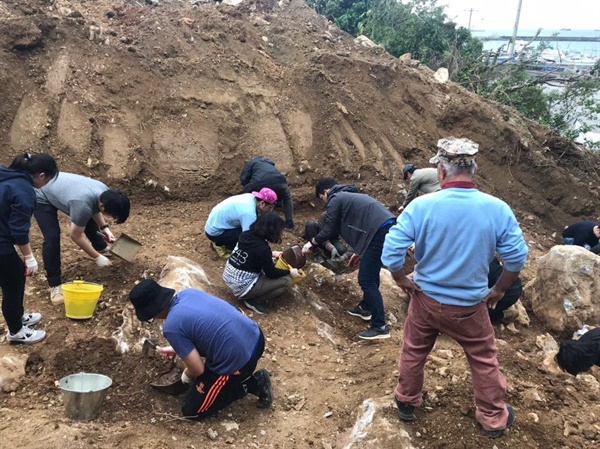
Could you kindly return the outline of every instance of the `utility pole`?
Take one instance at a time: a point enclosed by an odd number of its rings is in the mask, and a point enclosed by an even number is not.
[[[471,30],[471,26],[472,16],[473,12],[477,12],[479,10],[475,10],[472,8],[466,11],[469,11],[469,17],[468,26],[468,30]]]
[[[514,55],[515,49],[515,43],[518,31],[518,27],[520,18],[520,14],[522,5],[522,0],[519,0],[517,11],[517,13],[514,26],[513,33],[509,46],[509,52],[508,50],[509,56],[511,59]]]

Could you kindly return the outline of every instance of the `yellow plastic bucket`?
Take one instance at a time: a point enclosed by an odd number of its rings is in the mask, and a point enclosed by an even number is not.
[[[289,270],[293,268],[281,257],[280,256],[275,264],[275,267],[281,269],[287,269]],[[306,275],[303,270],[299,269],[300,276],[295,278],[292,277],[291,280],[292,285],[293,285],[303,280],[306,276]]]
[[[68,318],[77,319],[88,319],[93,316],[99,298],[103,289],[102,285],[87,283],[81,280],[76,280],[71,283],[63,284],[62,287],[64,298],[65,313]]]

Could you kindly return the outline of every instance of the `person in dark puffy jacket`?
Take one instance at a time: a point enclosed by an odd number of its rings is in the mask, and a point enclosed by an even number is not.
[[[580,221],[565,228],[562,233],[563,240],[565,244],[570,245],[580,246],[585,248],[596,254],[600,255],[600,223],[589,221]]]
[[[269,243],[280,243],[284,222],[276,213],[270,212],[258,217],[249,230],[242,233],[237,244],[227,262],[223,275],[223,279],[235,296],[244,302],[245,306],[258,314],[266,314],[265,301],[281,296],[291,284],[291,278],[301,275],[297,269],[281,269],[274,267],[273,257],[279,257],[281,253],[271,250]]]
[[[577,340],[571,340],[563,341],[560,346],[559,351],[556,355],[555,359],[561,369],[575,376],[580,373],[588,371],[595,365],[600,367],[600,328],[595,328],[587,332]]]
[[[263,156],[257,156],[250,160],[244,167],[240,176],[240,181],[243,188],[243,193],[248,193],[253,191],[257,191],[266,186],[276,192],[278,198],[277,207],[283,206],[285,218],[285,224],[284,231],[290,232],[294,230],[295,226],[293,219],[294,217],[294,209],[292,197],[285,177],[275,166],[275,162],[270,159]]]
[[[8,327],[7,341],[11,343],[33,344],[45,339],[46,332],[29,328],[41,320],[41,314],[25,312],[24,306],[25,278],[37,273],[38,265],[30,247],[29,236],[32,216],[36,206],[35,188],[43,187],[56,177],[58,170],[55,160],[47,154],[33,154],[25,153],[16,157],[8,168],[0,166],[0,287],[2,291],[2,312]],[[19,249],[25,260],[20,259],[15,247]]]
[[[363,293],[363,299],[357,306],[347,310],[349,314],[371,322],[371,327],[357,335],[362,339],[383,339],[390,338],[389,328],[386,324],[383,300],[380,290],[381,257],[385,236],[397,218],[377,200],[365,194],[360,194],[355,186],[338,184],[334,178],[321,178],[315,186],[316,196],[326,202],[326,213],[325,224],[317,235],[303,246],[303,252],[311,251],[312,246],[322,245],[339,234],[347,244],[356,252],[347,263],[351,265],[359,262],[358,281]]]

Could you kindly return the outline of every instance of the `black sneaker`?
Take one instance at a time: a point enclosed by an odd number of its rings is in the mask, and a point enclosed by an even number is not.
[[[387,339],[391,337],[389,330],[387,326],[383,326],[379,328],[372,327],[358,334],[358,337],[362,339],[368,340],[383,339]]]
[[[288,221],[286,220],[283,231],[284,230],[286,232],[293,232],[295,228],[295,225],[292,220]]]
[[[497,438],[501,436],[506,428],[511,427],[515,421],[515,417],[513,408],[508,404],[506,404],[506,408],[509,414],[508,416],[507,423],[505,429],[501,429],[497,430],[489,430],[483,429],[483,434],[490,438]]]
[[[399,418],[403,421],[411,422],[415,420],[415,415],[414,413],[415,407],[401,402],[394,396],[394,400],[397,407],[398,411]]]
[[[244,300],[244,305],[249,309],[260,315],[266,315],[268,312],[266,308],[255,300]]]
[[[363,320],[367,321],[371,320],[372,315],[370,311],[362,308],[359,304],[358,306],[348,309],[347,308],[347,313],[353,316],[355,316],[363,319]]]
[[[265,369],[262,369],[253,374],[257,382],[258,386],[258,395],[257,408],[267,408],[271,406],[273,399],[273,395],[271,385],[269,372]]]

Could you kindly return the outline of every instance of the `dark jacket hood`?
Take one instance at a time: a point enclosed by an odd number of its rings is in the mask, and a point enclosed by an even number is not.
[[[338,192],[359,193],[358,188],[353,185],[349,185],[337,184],[330,188],[330,189],[327,194],[327,202],[329,202]]]
[[[241,248],[247,249],[262,246],[266,244],[266,240],[254,234],[250,231],[246,231],[241,234],[239,238],[239,242],[238,246]]]
[[[30,176],[24,172],[16,170],[9,169],[0,165],[0,182],[8,180],[17,178],[21,178],[26,179],[29,183],[33,185],[33,182]]]

